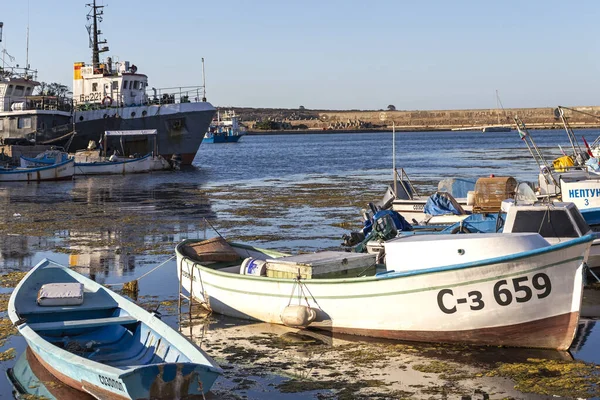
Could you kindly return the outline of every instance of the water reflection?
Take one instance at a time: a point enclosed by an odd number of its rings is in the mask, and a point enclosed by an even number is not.
[[[7,377],[13,387],[13,395],[18,399],[28,399],[28,395],[36,398],[66,400],[82,400],[93,399],[93,397],[86,393],[74,389],[57,380],[53,375],[42,366],[32,352],[28,346],[26,351],[21,354],[13,367],[7,370]]]

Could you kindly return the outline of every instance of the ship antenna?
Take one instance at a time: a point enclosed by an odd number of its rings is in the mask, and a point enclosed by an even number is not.
[[[26,35],[26,55],[25,74],[25,79],[27,79],[27,75],[29,66],[28,56],[29,46],[29,0],[28,2],[28,19]]]
[[[108,43],[106,40],[99,40],[99,36],[102,32],[98,28],[98,23],[103,21],[103,10],[104,6],[96,6],[96,0],[93,0],[93,3],[86,5],[91,8],[91,9],[87,16],[87,20],[92,20],[91,24],[87,25],[86,27],[90,36],[90,46],[92,49],[92,64],[94,69],[98,69],[100,61],[99,58],[100,53],[110,50],[108,46],[104,46],[100,49],[100,45]]]
[[[206,91],[205,74],[204,59],[202,56],[202,68],[203,86],[203,96],[202,101],[205,102],[207,101],[206,96]]]

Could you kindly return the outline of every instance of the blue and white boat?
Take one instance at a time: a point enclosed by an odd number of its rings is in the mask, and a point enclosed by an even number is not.
[[[222,113],[224,114],[222,116],[220,112],[217,113],[217,119],[212,122],[207,133],[205,135],[203,142],[206,143],[234,143],[238,142],[240,138],[246,134],[244,128],[240,126],[239,121],[234,111]]]
[[[60,180],[68,180],[72,179],[75,171],[73,159],[68,159],[65,161],[48,165],[42,164],[25,168],[21,167],[13,168],[0,168],[0,182],[17,182],[21,181],[28,182],[53,181]]]
[[[150,313],[123,297],[95,282],[45,258],[25,276],[12,293],[8,307],[9,317],[27,342],[34,356],[54,377],[72,388],[86,392],[99,399],[171,399],[206,394],[222,371],[207,354],[162,321],[156,314]]]

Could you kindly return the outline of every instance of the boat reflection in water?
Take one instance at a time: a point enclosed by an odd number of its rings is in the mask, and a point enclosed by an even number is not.
[[[46,399],[69,400],[84,400],[93,399],[93,397],[86,393],[74,389],[57,380],[53,375],[42,366],[33,354],[28,346],[26,351],[22,353],[16,362],[13,368],[9,368],[6,373],[10,382],[13,386],[13,395],[18,399],[25,399],[33,397]]]

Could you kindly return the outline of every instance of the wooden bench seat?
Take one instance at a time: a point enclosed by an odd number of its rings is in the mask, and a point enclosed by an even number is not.
[[[114,317],[66,321],[46,322],[28,324],[30,328],[36,331],[65,330],[72,329],[88,328],[112,325],[125,325],[137,323],[137,319],[130,316],[123,316],[121,317]]]

